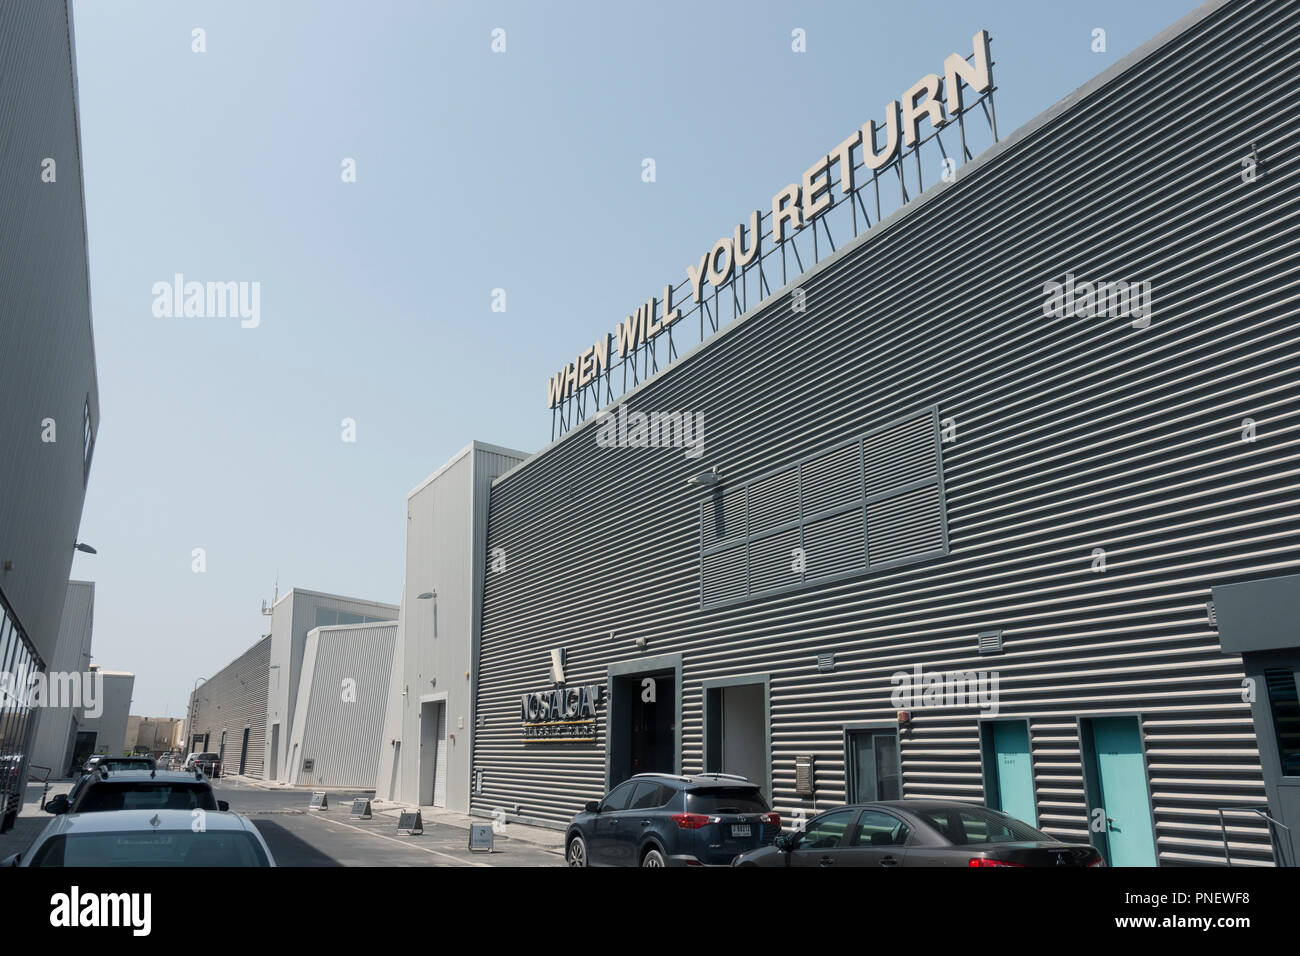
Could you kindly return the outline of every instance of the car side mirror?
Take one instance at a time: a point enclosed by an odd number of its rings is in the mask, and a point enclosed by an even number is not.
[[[592,813],[601,813],[599,801],[590,801],[585,804],[584,808],[585,812]]]
[[[217,802],[218,810],[224,812],[229,811],[230,807],[228,801],[222,800],[218,800]]]
[[[56,796],[47,802],[44,809],[47,813],[56,814],[62,814],[68,812],[69,808],[68,796],[61,794]]]
[[[774,840],[773,844],[780,852],[789,852],[794,848],[795,842],[795,837],[787,834],[779,834]]]

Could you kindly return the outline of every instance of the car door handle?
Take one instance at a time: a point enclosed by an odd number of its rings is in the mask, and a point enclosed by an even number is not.
[[[897,866],[899,862],[895,857],[887,855],[880,860],[880,865],[888,867]]]
[[[647,826],[651,824],[653,822],[649,819],[645,819],[641,821],[641,825],[643,826]]]
[[[828,855],[824,855],[821,859],[820,857],[819,865],[824,866],[828,866],[833,865],[834,861],[832,857]]]

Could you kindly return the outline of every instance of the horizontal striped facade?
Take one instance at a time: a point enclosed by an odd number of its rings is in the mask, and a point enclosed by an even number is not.
[[[485,576],[474,763],[482,778],[473,809],[558,825],[606,789],[605,727],[594,745],[522,743],[519,696],[550,687],[549,650],[565,647],[568,685],[606,683],[608,667],[649,655],[682,655],[681,769],[702,770],[702,681],[751,676],[769,679],[773,802],[783,814],[821,810],[845,800],[845,725],[894,719],[890,675],[901,670],[997,670],[1001,716],[1028,719],[1039,827],[1062,839],[1089,839],[1078,718],[1139,713],[1160,864],[1223,863],[1217,807],[1266,803],[1240,658],[1222,654],[1205,607],[1213,585],[1295,572],[1300,565],[1300,157],[1300,102],[1282,92],[1300,84],[1300,6],[1292,1],[1209,5],[814,268],[624,398],[630,410],[703,414],[706,451],[695,460],[677,450],[599,447],[592,419],[494,483],[486,545],[507,555],[506,570]],[[715,465],[727,490],[933,406],[944,429],[941,461],[948,553],[702,608],[700,507],[713,493],[687,481]],[[984,800],[976,709],[918,709],[900,734],[904,796]],[[1046,283],[1078,280],[1152,282],[1154,312],[1146,328],[1125,318],[1045,315]],[[1228,828],[1234,864],[1271,863],[1267,830],[1244,819]],[[816,800],[795,796],[795,755],[816,756]],[[978,635],[1001,629],[1003,652],[981,656]],[[1264,175],[1246,183],[1241,162],[1256,147]],[[790,308],[794,286],[806,296],[806,312]],[[835,669],[818,671],[818,655],[831,653]]]
[[[190,698],[186,736],[187,748],[196,735],[207,737],[206,750],[222,754],[223,773],[234,774],[239,773],[244,731],[249,729],[249,741],[244,757],[243,775],[256,778],[264,777],[265,736],[271,642],[271,635],[266,635],[232,662],[197,687]]]

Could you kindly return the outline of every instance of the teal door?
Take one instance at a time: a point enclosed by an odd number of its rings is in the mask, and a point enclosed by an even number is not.
[[[1109,866],[1156,866],[1156,856],[1145,766],[1138,719],[1133,717],[1091,719],[1093,759],[1096,773],[1097,800],[1104,817]]]
[[[985,725],[987,746],[985,758],[986,790],[989,806],[1037,828],[1037,818],[1028,727],[1024,721],[997,721]]]

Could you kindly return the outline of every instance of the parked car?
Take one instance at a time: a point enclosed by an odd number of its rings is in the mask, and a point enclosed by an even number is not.
[[[276,866],[268,846],[248,818],[235,812],[208,812],[202,828],[193,828],[193,814],[187,810],[148,809],[62,814],[55,817],[27,850],[0,861],[0,865],[32,867],[264,867]]]
[[[566,835],[566,860],[570,866],[644,866],[649,867],[727,865],[736,855],[770,843],[781,831],[780,815],[772,811],[759,786],[739,776],[722,774],[685,776],[647,773],[639,774],[613,788],[601,801],[590,802],[570,822]]]
[[[192,768],[198,770],[211,777],[216,778],[221,776],[222,766],[220,755],[214,752],[204,752],[197,755]]]
[[[44,810],[53,814],[99,812],[139,809],[164,809],[222,811],[230,809],[226,801],[218,801],[208,780],[198,775],[167,771],[137,771],[103,772],[88,774],[66,795],[57,795],[46,802]]]
[[[985,807],[952,801],[914,799],[845,806],[815,816],[802,831],[779,836],[772,845],[738,855],[733,866],[838,866],[895,867],[899,866],[1000,867],[1053,866],[1105,866],[1099,850],[1088,844],[1064,843],[1012,817]]]
[[[194,769],[194,762],[199,755],[199,752],[191,752],[185,756],[182,768],[183,770],[190,771]]]
[[[82,774],[96,772],[101,769],[107,769],[111,771],[134,770],[151,770],[156,769],[156,759],[151,755],[116,756],[114,755],[98,754],[90,757],[82,768]]]

